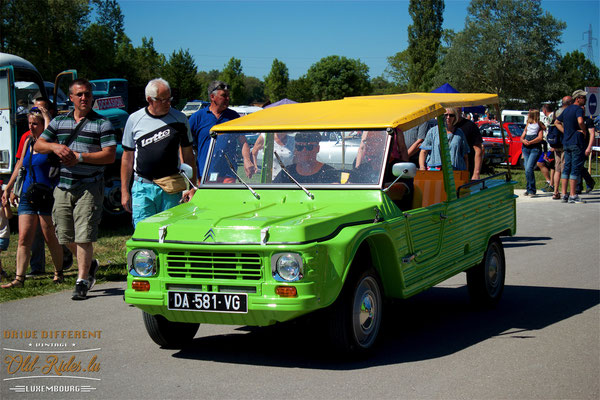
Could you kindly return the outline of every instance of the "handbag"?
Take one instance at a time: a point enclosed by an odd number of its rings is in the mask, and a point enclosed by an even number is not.
[[[40,209],[47,206],[52,203],[53,199],[53,188],[45,184],[36,181],[35,172],[32,166],[33,150],[33,140],[30,144],[29,174],[30,173],[32,177],[32,182],[28,188],[25,194],[25,200],[35,208]]]
[[[164,177],[155,179],[154,178],[153,182],[166,192],[170,194],[173,194],[181,192],[187,189],[187,185],[185,179],[178,173]]]
[[[18,198],[20,198],[22,191],[23,184],[25,180],[26,174],[26,168],[22,166],[19,170],[17,177],[14,184],[13,191],[14,195]]]

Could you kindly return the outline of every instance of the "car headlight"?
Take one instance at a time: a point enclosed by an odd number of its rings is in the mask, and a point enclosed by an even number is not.
[[[291,253],[279,253],[272,256],[272,273],[274,278],[279,281],[293,282],[302,279],[303,275],[303,265],[301,256],[299,254]]]
[[[151,250],[141,249],[131,251],[128,256],[129,273],[135,276],[146,277],[155,275],[157,270],[157,259],[156,254]]]

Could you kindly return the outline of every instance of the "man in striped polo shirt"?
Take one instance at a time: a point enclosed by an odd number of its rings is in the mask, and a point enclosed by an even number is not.
[[[72,297],[75,300],[87,299],[87,292],[95,284],[95,274],[98,268],[98,261],[93,258],[93,243],[97,241],[98,227],[102,214],[104,180],[103,182],[104,165],[114,163],[116,151],[116,142],[114,129],[109,121],[92,110],[93,100],[91,83],[85,79],[76,79],[69,86],[69,96],[74,106],[74,110],[68,114],[56,117],[46,129],[36,143],[34,149],[41,153],[54,153],[61,159],[60,181],[54,191],[53,221],[55,223],[59,242],[66,245],[76,255],[78,264],[78,277]],[[79,130],[71,144],[67,146],[63,144],[75,130]]]

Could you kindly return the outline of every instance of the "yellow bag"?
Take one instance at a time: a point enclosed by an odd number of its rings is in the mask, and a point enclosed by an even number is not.
[[[173,194],[181,192],[187,189],[187,185],[185,179],[179,174],[175,174],[161,178],[154,179],[153,182],[163,189],[166,193]]]

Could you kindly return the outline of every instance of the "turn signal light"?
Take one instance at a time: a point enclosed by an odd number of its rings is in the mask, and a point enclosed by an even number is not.
[[[276,289],[276,294],[282,297],[297,297],[297,290],[295,287],[291,286],[277,286]]]
[[[136,280],[132,282],[132,289],[136,291],[146,292],[150,290],[150,283],[147,281]]]

